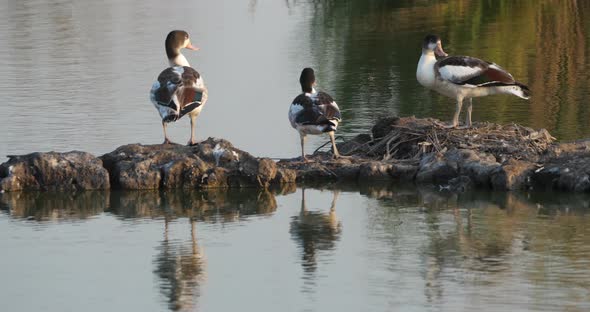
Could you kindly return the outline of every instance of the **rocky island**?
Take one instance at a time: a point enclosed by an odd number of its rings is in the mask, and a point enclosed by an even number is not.
[[[0,165],[0,188],[1,192],[26,190],[163,189],[191,188],[195,189],[226,188],[274,188],[295,183],[322,183],[334,181],[358,183],[392,183],[396,182],[437,185],[441,188],[459,191],[471,188],[483,188],[499,190],[550,189],[581,192],[590,191],[590,141],[585,140],[568,143],[558,143],[545,129],[537,130],[515,124],[503,125],[488,123],[476,123],[470,129],[447,129],[434,119],[386,117],[378,121],[369,132],[337,144],[343,158],[333,160],[329,152],[315,152],[308,162],[302,162],[300,158],[276,160],[256,157],[235,147],[227,140],[210,138],[194,146],[128,144],[99,157],[85,152],[75,151],[62,153],[52,152],[40,152],[9,157],[8,161]]]

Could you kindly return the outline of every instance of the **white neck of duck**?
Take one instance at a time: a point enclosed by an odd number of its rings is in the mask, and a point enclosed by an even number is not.
[[[317,92],[315,88],[313,87],[312,86],[312,90],[311,94],[310,92],[305,92],[305,94],[309,96],[317,94]]]
[[[178,51],[178,54],[173,58],[169,59],[169,65],[172,66],[186,66],[190,67],[190,65],[184,55]]]
[[[416,76],[419,83],[424,86],[430,88],[435,84],[435,75],[434,66],[437,61],[434,52],[430,50],[423,49],[417,68]]]

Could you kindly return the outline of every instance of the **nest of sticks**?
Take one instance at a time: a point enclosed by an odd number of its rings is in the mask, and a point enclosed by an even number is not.
[[[433,152],[444,152],[452,148],[470,149],[492,154],[498,159],[504,159],[508,158],[534,160],[538,158],[555,140],[546,129],[536,130],[515,124],[501,125],[486,122],[476,123],[471,128],[463,129],[453,129],[445,128],[439,121],[432,119],[420,119],[413,117],[400,118],[396,117],[387,117],[379,120],[372,129],[372,140],[359,143],[346,154],[368,158],[397,161],[418,161],[422,154]]]

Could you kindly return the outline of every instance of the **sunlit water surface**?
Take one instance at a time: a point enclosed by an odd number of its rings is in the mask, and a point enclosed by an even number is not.
[[[560,139],[569,140],[590,136],[590,2],[581,0],[501,1],[476,0],[420,1],[342,0],[298,1],[252,0],[248,1],[204,0],[178,2],[160,1],[121,1],[25,0],[0,3],[0,91],[3,101],[0,126],[0,156],[50,150],[63,151],[75,149],[101,154],[127,143],[161,143],[163,138],[159,117],[149,100],[148,91],[159,72],[167,66],[163,44],[167,31],[186,28],[201,51],[185,53],[191,65],[201,72],[209,89],[209,100],[197,122],[197,138],[202,139],[212,136],[225,138],[257,156],[288,157],[299,154],[298,134],[290,127],[286,117],[289,104],[300,91],[298,76],[304,66],[313,66],[318,74],[318,87],[332,94],[342,108],[344,120],[337,135],[347,138],[368,131],[377,118],[385,114],[412,115],[450,120],[455,106],[452,100],[426,90],[416,82],[415,73],[422,40],[427,33],[438,32],[448,53],[475,56],[498,63],[513,73],[516,78],[531,87],[533,97],[529,102],[510,96],[495,96],[474,100],[474,121],[515,122],[548,129]],[[170,136],[175,142],[186,143],[189,137],[189,120],[182,120],[170,127]],[[315,136],[308,145],[308,153],[328,139]]]
[[[3,311],[229,311],[244,310],[267,311],[506,311],[588,311],[590,306],[590,224],[588,196],[569,197],[515,194],[466,193],[459,196],[433,190],[389,187],[358,190],[283,190],[281,195],[255,191],[165,192],[6,193],[0,196],[0,277],[0,300]]]
[[[222,311],[245,310],[270,311],[503,311],[590,311],[590,220],[587,213],[590,199],[585,196],[551,196],[488,193],[453,196],[435,191],[390,188],[332,191],[307,190],[302,212],[302,190],[288,190],[278,195],[265,192],[91,192],[74,194],[30,193],[0,194],[0,311],[148,311],[179,310]],[[148,91],[157,74],[167,66],[162,42],[169,29],[187,29],[200,52],[185,52],[190,63],[204,75],[211,96],[197,123],[197,138],[222,137],[257,156],[290,157],[299,154],[298,136],[285,118],[290,101],[300,92],[298,77],[302,67],[311,66],[317,70],[319,88],[332,94],[341,106],[344,120],[337,134],[346,138],[367,131],[379,116],[392,114],[451,119],[454,102],[423,89],[414,78],[422,37],[431,31],[440,35],[448,53],[476,56],[499,63],[532,89],[534,96],[529,102],[505,95],[474,100],[474,120],[547,127],[558,139],[569,140],[590,136],[589,118],[590,88],[590,1],[379,1],[375,0],[315,1],[194,1],[186,2],[27,0],[0,3],[0,93],[3,99],[0,127],[0,162],[5,155],[42,151],[84,150],[99,155],[126,143],[158,143],[163,141],[159,117],[148,99]],[[171,139],[182,144],[190,138],[187,119],[169,127]],[[310,141],[307,153],[327,140],[318,136]]]

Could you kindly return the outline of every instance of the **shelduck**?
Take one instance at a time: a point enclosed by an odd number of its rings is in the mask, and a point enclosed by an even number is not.
[[[335,142],[335,132],[341,119],[340,109],[337,104],[331,96],[324,92],[317,92],[314,87],[316,82],[314,70],[311,68],[304,68],[300,76],[300,81],[302,93],[295,98],[290,106],[288,117],[292,127],[298,131],[300,135],[302,160],[307,161],[304,150],[305,139],[307,134],[316,135],[327,133],[330,137],[334,158],[340,157]]]
[[[199,48],[193,46],[187,32],[180,30],[173,30],[167,36],[165,42],[165,47],[170,67],[162,71],[155,82],[154,82],[150,91],[150,100],[158,111],[162,119],[162,125],[165,139],[163,144],[170,144],[171,142],[167,135],[166,129],[167,123],[176,121],[185,115],[189,115],[191,127],[191,134],[188,145],[196,145],[195,130],[196,120],[207,100],[208,94],[207,89],[201,76],[196,70],[191,67],[186,58],[181,52],[182,48],[193,50],[198,50]]]
[[[467,100],[466,126],[471,128],[472,98],[496,94],[511,94],[524,99],[529,99],[532,94],[526,85],[516,81],[511,74],[496,64],[472,57],[466,56],[448,56],[442,48],[441,39],[435,35],[427,35],[423,41],[422,54],[418,63],[416,75],[418,82],[423,86],[446,96],[456,99],[456,108],[451,126],[455,129],[458,125],[458,119],[464,100]],[[442,57],[437,61],[436,56]]]

